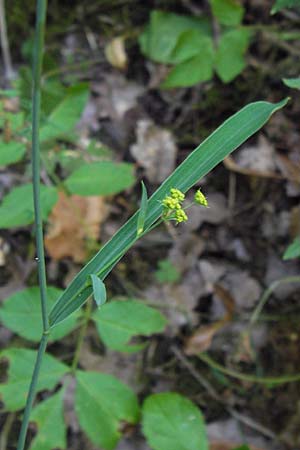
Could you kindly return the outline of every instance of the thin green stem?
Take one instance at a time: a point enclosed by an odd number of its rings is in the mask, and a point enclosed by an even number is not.
[[[250,319],[249,325],[249,329],[250,328],[254,325],[266,303],[273,292],[279,286],[283,284],[298,283],[300,283],[300,276],[288,276],[290,277],[285,277],[274,282],[265,290]]]
[[[278,385],[293,382],[300,381],[300,374],[289,375],[285,375],[269,377],[259,377],[251,374],[247,374],[225,367],[214,360],[205,353],[201,353],[197,355],[198,358],[212,368],[232,377],[239,379],[243,381],[255,383],[264,384]]]
[[[47,297],[46,293],[47,289],[45,260],[43,238],[43,228],[40,197],[40,154],[39,137],[40,115],[41,93],[41,77],[43,57],[45,28],[47,5],[47,0],[37,0],[36,25],[35,33],[33,71],[32,117],[32,166],[34,206],[35,216],[35,225],[37,256],[38,270],[42,312],[43,332],[29,389],[21,428],[19,438],[17,450],[23,450],[25,443],[29,423],[30,415],[34,399],[43,356],[45,352],[49,336],[49,323],[47,309]]]
[[[84,313],[83,321],[81,327],[78,338],[74,355],[71,370],[73,374],[74,374],[77,368],[80,356],[80,354],[83,343],[87,328],[89,320],[90,320],[92,309],[92,302],[88,299]]]
[[[24,448],[27,433],[31,411],[35,395],[38,378],[42,361],[43,356],[46,348],[49,335],[49,333],[44,333],[41,340],[33,373],[30,385],[24,414],[18,442],[17,450],[23,450]]]
[[[43,237],[43,228],[40,198],[40,152],[39,137],[40,115],[41,93],[41,77],[43,57],[45,28],[47,4],[47,0],[37,0],[36,28],[35,33],[34,59],[33,64],[33,85],[32,108],[32,161],[33,183],[35,222],[36,241],[37,251],[37,259],[42,311],[43,330],[47,331],[49,327],[47,308],[47,298],[46,291],[47,287]]]

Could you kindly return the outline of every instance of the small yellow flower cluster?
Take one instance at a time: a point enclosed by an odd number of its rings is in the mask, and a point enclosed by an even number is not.
[[[198,189],[195,194],[194,197],[194,201],[200,205],[207,207],[208,206],[208,202],[204,194]]]
[[[167,196],[162,200],[162,204],[164,208],[163,217],[165,219],[175,219],[177,223],[180,223],[188,220],[188,218],[182,207],[182,203],[185,199],[185,195],[178,189],[172,188],[170,191],[170,195]]]
[[[175,211],[175,218],[178,224],[179,223],[184,222],[188,220],[188,218],[184,210],[182,208]]]
[[[171,197],[174,199],[179,201],[180,202],[184,201],[185,197],[184,193],[182,193],[179,189],[173,188],[170,191]]]
[[[162,203],[165,208],[169,210],[180,209],[181,207],[181,206],[178,200],[171,197],[171,196],[167,196],[163,199]]]

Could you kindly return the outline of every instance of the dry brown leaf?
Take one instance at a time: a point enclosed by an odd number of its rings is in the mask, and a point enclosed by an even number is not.
[[[53,259],[58,260],[68,257],[72,258],[76,262],[84,262],[88,255],[88,245],[89,240],[98,240],[100,236],[100,226],[107,216],[108,210],[107,206],[103,197],[95,196],[87,197],[83,197],[76,195],[68,196],[60,191],[58,203],[55,205],[49,218],[49,228],[45,240],[45,245],[48,253]]]
[[[220,321],[209,325],[202,326],[191,336],[186,340],[184,350],[185,354],[189,355],[196,355],[209,349],[211,345],[213,337],[216,333],[223,325],[224,321]]]
[[[116,37],[110,41],[105,48],[105,55],[108,61],[112,66],[117,68],[120,69],[125,69],[127,66],[128,61],[127,60],[127,55],[125,50],[124,39],[123,37]]]
[[[216,284],[214,287],[214,292],[220,299],[224,305],[226,311],[223,319],[208,325],[202,326],[198,329],[186,340],[184,348],[184,352],[188,355],[196,355],[209,349],[211,345],[214,336],[225,324],[231,320],[234,310],[234,300],[228,291],[220,285]]]

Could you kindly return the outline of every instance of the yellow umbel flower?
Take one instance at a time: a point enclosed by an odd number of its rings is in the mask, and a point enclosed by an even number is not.
[[[179,209],[175,211],[175,219],[177,222],[178,223],[184,222],[188,220],[188,218],[184,210],[183,209]]]
[[[174,199],[179,200],[177,201],[182,202],[185,198],[184,192],[183,194],[179,189],[173,188],[170,191],[171,197]]]
[[[172,196],[167,196],[163,199],[162,204],[165,208],[165,209],[169,210],[180,209],[181,207],[179,200],[171,197]]]
[[[200,205],[207,207],[208,206],[208,202],[204,194],[198,189],[195,194],[194,197],[194,201]]]

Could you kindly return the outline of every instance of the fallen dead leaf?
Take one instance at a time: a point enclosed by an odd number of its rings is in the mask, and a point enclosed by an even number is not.
[[[231,319],[233,314],[234,308],[234,300],[231,296],[229,292],[220,285],[215,285],[214,288],[215,293],[222,301],[226,311],[223,319],[208,325],[202,326],[198,329],[187,339],[185,343],[184,350],[187,355],[196,355],[207,350],[211,347],[212,340],[216,333],[228,323]]]
[[[58,203],[55,205],[49,218],[49,228],[45,240],[45,244],[48,254],[55,260],[59,260],[68,257],[72,258],[76,262],[84,262],[88,255],[88,245],[89,241],[95,241],[99,239],[100,235],[100,226],[107,216],[108,212],[108,208],[103,197],[94,196],[88,197],[81,197],[76,195],[68,196],[60,191]]]
[[[174,170],[175,166],[177,150],[172,134],[167,130],[158,127],[150,120],[139,120],[137,126],[137,143],[131,146],[130,151],[133,156],[141,166],[145,169],[147,178],[154,183],[160,183]]]
[[[285,177],[275,172],[277,166],[276,162],[277,158],[274,148],[266,138],[260,134],[257,146],[245,147],[241,150],[240,150],[236,158],[229,156],[224,160],[225,167],[232,171],[250,176],[259,177],[281,179]]]
[[[108,61],[112,66],[117,68],[120,69],[125,69],[127,66],[128,61],[124,43],[124,37],[116,37],[109,42],[105,48],[105,55]]]

